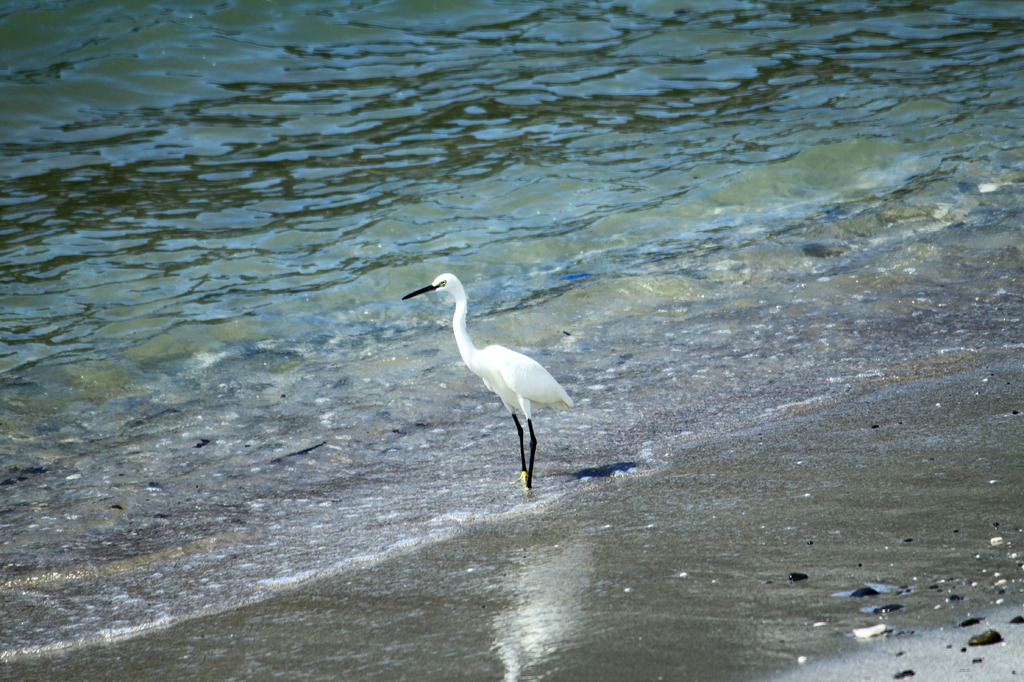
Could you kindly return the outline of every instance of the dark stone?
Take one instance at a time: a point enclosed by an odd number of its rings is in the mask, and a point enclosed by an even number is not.
[[[900,604],[889,604],[876,607],[872,610],[872,613],[877,614],[883,614],[892,612],[903,609],[905,607]]]
[[[817,243],[808,243],[803,246],[802,250],[804,254],[810,257],[823,259],[841,256],[845,253],[845,249],[839,246]]]
[[[988,630],[983,633],[970,638],[968,641],[968,646],[983,646],[995,644],[1004,640],[996,630]]]

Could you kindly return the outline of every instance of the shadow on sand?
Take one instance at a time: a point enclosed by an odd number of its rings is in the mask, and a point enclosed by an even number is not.
[[[571,477],[577,480],[593,478],[604,478],[626,473],[638,468],[638,463],[629,461],[627,462],[619,462],[607,465],[582,469],[572,474]]]

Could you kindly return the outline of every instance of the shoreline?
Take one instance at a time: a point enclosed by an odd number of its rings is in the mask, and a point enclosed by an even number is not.
[[[464,532],[363,567],[303,583],[259,601],[113,641],[0,662],[0,677],[62,676],[95,679],[126,679],[159,671],[180,676],[257,676],[293,672],[312,678],[516,679],[560,671],[570,677],[631,674],[647,678],[812,680],[821,666],[846,666],[842,673],[891,676],[903,669],[928,670],[922,661],[936,648],[929,634],[962,636],[951,625],[998,607],[1024,611],[1024,536],[1019,494],[1024,477],[1019,459],[1024,373],[1019,352],[945,375],[894,383],[813,412],[707,439],[649,445],[671,457],[671,465],[650,475],[618,475],[582,495],[568,496],[520,514],[467,527]],[[986,616],[1006,641],[977,654],[986,660],[967,671],[976,678],[1017,665],[1024,631]],[[905,635],[864,642],[849,637],[850,630],[882,622]],[[893,586],[893,591],[868,600],[833,596],[869,584]],[[860,609],[894,604],[901,607],[876,616]],[[890,647],[906,649],[894,671]]]

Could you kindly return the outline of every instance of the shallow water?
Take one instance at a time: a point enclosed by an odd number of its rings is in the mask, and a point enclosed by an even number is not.
[[[7,611],[25,627],[3,632],[3,656],[101,639],[250,600],[301,580],[357,566],[460,531],[467,523],[545,505],[616,476],[660,469],[659,439],[686,440],[826,404],[872,384],[927,372],[1021,343],[1022,22],[1023,3],[834,3],[815,8],[764,2],[716,2],[685,10],[673,3],[447,3],[427,11],[418,3],[247,2],[153,4],[25,1],[0,13],[4,110],[0,138],[0,326],[0,579]],[[398,300],[443,270],[458,273],[468,287],[474,337],[523,349],[548,366],[578,403],[573,413],[540,412],[537,488],[528,498],[517,488],[513,425],[498,403],[460,363],[447,324],[449,299]]]

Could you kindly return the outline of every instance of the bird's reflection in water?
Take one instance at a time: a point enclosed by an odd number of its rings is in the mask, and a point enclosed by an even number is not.
[[[584,614],[584,600],[593,575],[593,558],[589,547],[571,539],[564,543],[528,548],[514,577],[510,582],[510,605],[494,617],[495,645],[504,665],[506,682],[517,681],[528,667],[549,657],[565,644],[569,643],[581,628]]]

